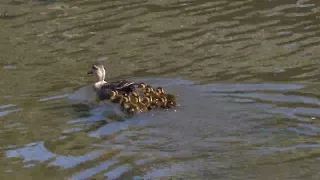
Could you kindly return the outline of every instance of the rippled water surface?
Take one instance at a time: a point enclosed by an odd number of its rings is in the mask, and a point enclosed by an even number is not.
[[[0,4],[0,125],[1,158],[0,178],[5,179],[200,179],[255,179],[259,180],[270,179],[320,179],[320,77],[320,23],[319,2],[312,0],[220,0],[216,1],[202,0],[138,0],[130,1],[74,0],[2,0]],[[163,86],[168,93],[177,94],[180,106],[175,110],[156,110],[130,118],[117,117],[119,107],[93,103],[94,95],[90,86],[94,80],[85,73],[91,65],[98,62],[104,64],[107,71],[107,79],[113,80],[127,78],[137,81],[144,81],[155,86]]]

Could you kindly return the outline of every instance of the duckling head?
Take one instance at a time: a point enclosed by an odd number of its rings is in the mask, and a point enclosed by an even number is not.
[[[86,73],[89,75],[95,75],[97,79],[99,82],[104,81],[105,77],[105,69],[103,65],[93,65],[91,69]]]
[[[164,94],[164,89],[162,87],[158,87],[156,90],[156,92],[160,94]]]
[[[141,99],[140,97],[139,99],[141,102],[147,105],[151,103],[151,101],[149,97],[144,97]]]
[[[116,99],[117,95],[118,97],[118,92],[116,91],[111,91],[110,94],[110,99],[112,100]]]
[[[138,86],[138,88],[140,88],[144,89],[148,86],[144,83],[139,83]]]
[[[134,103],[139,103],[139,98],[141,97],[130,97],[131,102]]]
[[[147,86],[145,89],[145,93],[150,93],[154,91],[154,90],[151,86]]]
[[[145,96],[145,97],[149,99],[150,103],[151,103],[153,99],[151,94],[150,93],[146,93]]]
[[[139,97],[138,93],[137,92],[133,92],[130,94],[134,97]]]
[[[136,96],[136,101],[139,103],[143,103],[143,98],[139,96],[137,98]],[[145,96],[144,98],[146,98]]]
[[[151,93],[150,88],[146,87],[145,89],[145,93],[150,93],[150,91]]]
[[[150,97],[143,97],[141,100],[141,102],[147,106],[148,110],[150,110],[154,107],[151,106],[151,102],[152,102]]]
[[[129,102],[130,100],[130,98],[125,96],[121,98],[120,103],[120,104],[124,104]]]
[[[118,95],[118,92],[116,91],[111,91],[111,97],[116,97],[114,96]]]

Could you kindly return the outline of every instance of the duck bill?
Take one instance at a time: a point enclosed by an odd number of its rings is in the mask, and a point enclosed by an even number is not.
[[[89,70],[87,73],[88,75],[92,75],[93,74],[93,70]]]

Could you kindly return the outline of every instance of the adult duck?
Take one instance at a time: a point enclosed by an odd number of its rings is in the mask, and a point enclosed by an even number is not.
[[[116,91],[120,94],[124,94],[124,93],[128,94],[134,91],[136,83],[131,81],[123,80],[109,82],[105,81],[105,77],[106,73],[105,69],[103,65],[99,64],[100,65],[93,65],[91,69],[86,73],[89,75],[94,75],[98,81],[93,84],[93,88],[97,95],[98,100],[103,101],[101,100],[109,99],[112,95],[111,91]]]

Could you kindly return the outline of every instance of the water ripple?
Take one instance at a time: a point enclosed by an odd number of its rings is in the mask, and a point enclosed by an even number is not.
[[[93,168],[88,169],[84,171],[73,176],[72,176],[71,180],[72,179],[78,180],[87,179],[98,173],[108,169],[111,166],[117,163],[119,161],[115,160],[111,160],[111,161],[104,162],[98,165]]]
[[[54,158],[56,159],[48,164],[51,166],[57,166],[65,168],[71,168],[76,166],[80,164],[97,158],[103,154],[104,154],[104,151],[95,151],[90,153],[89,153],[83,156],[78,157],[66,156],[61,156]]]
[[[151,179],[170,178],[193,179],[295,179],[318,179],[319,121],[320,116],[319,69],[319,4],[312,0],[284,1],[225,0],[211,1],[200,0],[168,1],[118,1],[56,1],[52,0],[28,1],[1,1],[0,14],[0,33],[3,37],[0,43],[1,75],[0,92],[3,101],[0,106],[1,139],[4,149],[4,172],[0,173],[5,179],[15,178],[20,179],[32,174],[35,179],[42,179],[48,175],[55,174],[55,178],[88,179]],[[164,87],[167,92],[178,95],[179,106],[175,110],[153,111],[134,118],[127,118],[118,111],[119,107],[105,103],[95,104],[95,95],[90,84],[94,80],[86,75],[87,68],[97,61],[105,65],[108,80],[128,79]]]

